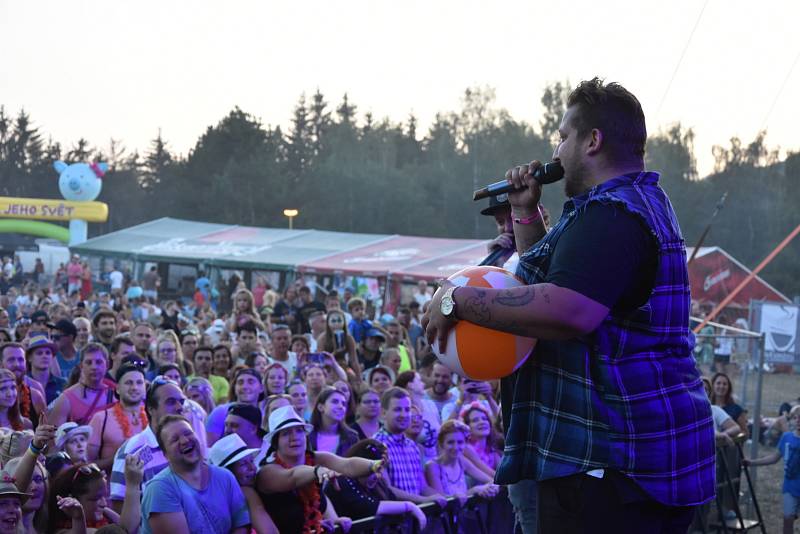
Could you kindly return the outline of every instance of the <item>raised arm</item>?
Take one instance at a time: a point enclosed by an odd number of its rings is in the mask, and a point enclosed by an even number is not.
[[[316,452],[315,455],[316,462],[320,465],[328,468],[331,470],[351,478],[356,478],[369,475],[374,470],[379,470],[384,464],[380,461],[374,461],[361,458],[343,458],[337,455],[325,452]]]
[[[303,465],[288,469],[274,465],[266,465],[261,467],[258,473],[256,483],[256,487],[259,492],[266,494],[288,492],[309,484],[315,481],[314,467]]]

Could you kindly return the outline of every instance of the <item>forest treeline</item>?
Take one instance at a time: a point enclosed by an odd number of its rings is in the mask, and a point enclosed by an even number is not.
[[[473,189],[498,179],[511,164],[549,158],[569,87],[559,82],[548,85],[540,98],[544,109],[536,124],[518,120],[496,105],[493,89],[482,87],[466,89],[459,110],[439,113],[426,132],[420,131],[413,113],[401,124],[360,112],[345,94],[338,104],[330,104],[320,91],[298,98],[288,131],[266,124],[238,107],[204,131],[187,155],[175,154],[159,132],[145,152],[130,151],[116,139],[101,147],[81,138],[68,148],[50,139],[24,110],[13,112],[0,107],[0,195],[60,199],[53,160],[109,162],[100,200],[110,204],[109,222],[89,225],[92,236],[165,216],[221,223],[273,227],[286,227],[285,207],[301,210],[294,227],[356,232],[468,238],[493,236],[493,224],[470,199]],[[757,265],[800,221],[800,154],[791,153],[783,160],[767,147],[763,131],[750,144],[733,137],[727,147],[714,146],[715,172],[701,179],[696,171],[692,129],[677,124],[649,135],[646,158],[648,168],[662,172],[662,184],[673,200],[688,246],[694,244],[706,226],[716,203],[726,191],[729,197],[705,243],[722,247],[748,266]],[[800,294],[800,240],[792,244],[762,273],[765,278],[790,296]],[[562,186],[551,186],[545,189],[544,203],[556,219],[564,199]]]

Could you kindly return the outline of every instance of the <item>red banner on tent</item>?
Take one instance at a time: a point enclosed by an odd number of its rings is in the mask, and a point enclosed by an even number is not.
[[[689,266],[689,273],[692,299],[704,303],[719,303],[729,295],[747,276],[751,271],[744,266],[719,247],[702,247],[693,261]],[[788,298],[757,276],[730,302],[732,306],[747,308],[752,300],[762,300],[778,302],[792,302]],[[691,257],[692,249],[687,249],[687,256]]]

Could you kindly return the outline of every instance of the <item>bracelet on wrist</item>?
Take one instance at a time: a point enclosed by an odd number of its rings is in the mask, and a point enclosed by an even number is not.
[[[313,470],[314,477],[316,482],[318,483],[320,482],[319,477],[319,472],[320,466],[318,465],[316,465]]]
[[[536,213],[528,217],[520,217],[516,215],[512,212],[513,222],[517,224],[528,225],[542,219],[541,210],[537,207]]]
[[[377,461],[373,461],[370,467],[370,471],[373,473],[377,473],[382,467],[383,461],[381,460],[375,460]]]
[[[36,456],[40,455],[44,450],[46,448],[46,444],[41,447],[37,447],[33,444],[32,440],[30,444],[29,443],[29,448],[32,453]]]

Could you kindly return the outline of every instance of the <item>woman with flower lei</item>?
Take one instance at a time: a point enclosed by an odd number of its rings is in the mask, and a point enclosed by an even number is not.
[[[14,430],[28,430],[33,428],[31,421],[20,414],[20,406],[17,387],[16,378],[12,372],[5,369],[0,369],[0,428],[4,428]]]
[[[343,458],[331,453],[309,451],[307,447],[307,436],[312,428],[288,405],[274,411],[269,418],[269,428],[274,429],[265,437],[265,443],[269,443],[269,449],[257,475],[256,488],[266,510],[273,519],[280,532],[296,532],[306,534],[321,532],[323,528],[331,530],[339,524],[345,532],[350,529],[351,519],[344,517],[339,517],[324,492],[326,484],[336,484],[335,478],[340,475],[356,478],[380,472],[386,460],[371,461],[363,458]]]
[[[92,433],[89,443],[88,454],[90,461],[94,461],[101,469],[108,471],[112,466],[115,452],[124,441],[147,428],[148,420],[144,407],[145,391],[145,378],[143,366],[124,364],[116,372],[116,392],[119,402],[108,408],[93,415],[88,425],[92,428]]]

